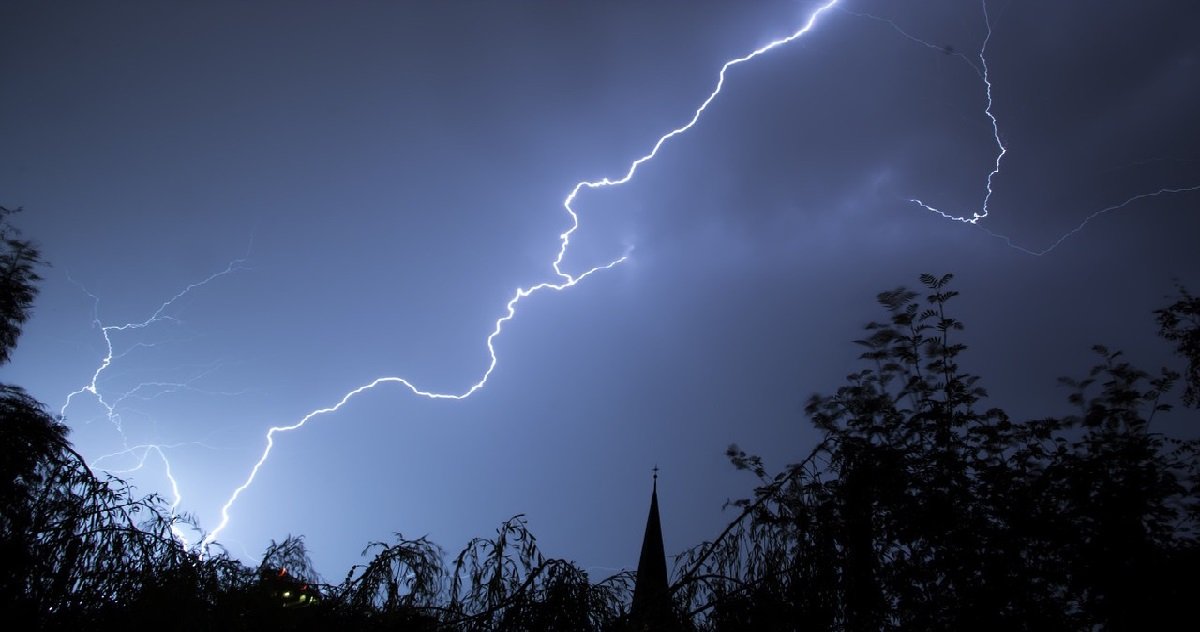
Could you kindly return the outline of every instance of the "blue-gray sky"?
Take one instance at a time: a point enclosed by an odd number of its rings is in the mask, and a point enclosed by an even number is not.
[[[208,530],[263,449],[267,427],[294,422],[380,376],[403,376],[424,389],[458,393],[477,381],[489,362],[485,339],[515,288],[555,280],[550,266],[569,221],[561,202],[577,181],[619,176],[664,133],[686,122],[712,89],[722,64],[801,27],[816,3],[796,2],[118,3],[6,2],[0,10],[0,204],[27,209],[16,221],[51,261],[33,319],[2,379],[23,385],[55,410],[94,374],[106,352],[92,312],[106,325],[143,321],[178,291],[244,257],[245,264],[180,298],[151,327],[111,333],[117,356],[97,384],[111,403],[140,383],[150,383],[116,406],[127,445],[164,444],[187,510]],[[754,481],[728,466],[722,450],[733,441],[778,467],[802,457],[814,442],[801,408],[810,393],[831,390],[856,366],[854,337],[878,313],[873,294],[928,273],[955,272],[969,351],[964,367],[982,374],[993,403],[1018,417],[1069,412],[1055,377],[1086,371],[1094,342],[1121,348],[1146,367],[1170,360],[1155,336],[1150,310],[1164,304],[1175,279],[1200,288],[1200,191],[1162,194],[1102,215],[1043,257],[1027,254],[973,226],[946,220],[906,201],[913,196],[960,215],[978,211],[996,152],[982,79],[954,50],[976,61],[988,29],[978,3],[844,0],[801,39],[730,70],[725,88],[693,129],[674,139],[625,186],[580,194],[580,226],[563,267],[576,273],[633,249],[630,260],[564,291],[530,296],[496,342],[499,364],[486,387],[464,401],[428,401],[386,384],[284,436],[252,487],[239,499],[220,541],[247,559],[289,533],[305,533],[319,571],[336,581],[370,540],[427,534],[451,551],[523,511],[547,555],[571,558],[598,573],[635,566],[648,502],[650,466],[661,465],[660,503],[669,554],[714,536],[731,516],[721,503],[749,493]],[[1157,190],[1200,186],[1200,43],[1192,32],[1200,13],[1190,2],[1056,3],[999,0],[988,4],[993,32],[987,58],[1005,155],[984,226],[1034,251],[1044,249],[1096,211]],[[124,440],[93,399],[79,396],[66,411],[77,447],[91,460],[121,449]],[[171,495],[161,463],[153,456],[129,478],[142,490]]]

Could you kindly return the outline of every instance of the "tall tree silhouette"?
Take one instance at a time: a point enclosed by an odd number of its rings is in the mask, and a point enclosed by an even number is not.
[[[40,279],[36,269],[42,263],[39,252],[32,242],[20,238],[20,231],[11,224],[9,218],[21,209],[10,209],[0,206],[0,364],[7,363],[23,325],[27,320],[38,291],[36,284]]]
[[[871,630],[898,629],[1123,629],[1165,620],[1191,605],[1186,595],[1198,582],[1182,572],[1197,556],[1197,442],[1166,438],[1149,430],[1152,420],[1170,408],[1166,400],[1178,375],[1166,369],[1153,376],[1124,362],[1121,355],[1098,346],[1102,361],[1082,380],[1063,379],[1080,414],[1015,423],[1002,410],[987,407],[979,377],[962,371],[958,360],[966,348],[957,338],[964,325],[949,314],[951,276],[921,275],[923,295],[901,287],[878,295],[889,319],[867,324],[861,357],[867,365],[832,394],[811,396],[805,410],[823,440],[804,460],[769,478],[761,460],[732,445],[728,453],[735,467],[753,472],[761,482],[753,497],[735,503],[743,512],[720,537],[689,552],[674,588],[708,629],[805,629]],[[1187,348],[1185,318],[1194,305],[1186,300],[1158,312],[1165,336]]]

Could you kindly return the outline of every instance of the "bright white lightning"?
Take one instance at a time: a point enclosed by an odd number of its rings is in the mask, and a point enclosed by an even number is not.
[[[1080,231],[1092,220],[1100,216],[1123,208],[1137,201],[1169,194],[1177,194],[1200,191],[1200,185],[1177,187],[1163,187],[1155,191],[1134,195],[1121,202],[1092,212],[1073,228],[1063,234],[1044,249],[1032,249],[1018,244],[1011,238],[984,227],[979,221],[989,215],[989,203],[993,193],[993,179],[999,174],[1002,160],[1007,152],[1007,148],[1002,142],[997,119],[992,110],[993,105],[992,86],[986,56],[986,50],[992,35],[992,27],[985,0],[981,0],[982,11],[987,32],[978,53],[978,64],[961,52],[953,51],[953,55],[967,63],[981,79],[985,87],[986,105],[984,112],[991,124],[995,144],[999,150],[995,157],[993,167],[986,179],[986,191],[980,211],[972,212],[971,217],[951,215],[916,198],[908,200],[947,219],[972,224],[992,236],[1002,240],[1009,246],[1024,253],[1040,257],[1052,251],[1066,240]],[[934,50],[947,52],[947,48],[939,46],[910,34],[893,21],[882,17],[843,9],[847,13],[885,23],[908,40]]]
[[[171,463],[163,450],[176,447],[183,444],[167,445],[143,444],[129,447],[120,452],[100,456],[92,461],[89,465],[92,469],[101,469],[109,474],[120,475],[132,473],[142,469],[151,452],[156,453],[161,461],[165,475],[170,483],[172,495],[170,510],[173,519],[176,515],[176,510],[182,501],[178,483],[171,470]],[[121,470],[105,468],[99,465],[108,460],[129,454],[138,454],[136,466]],[[186,546],[191,546],[187,536],[173,521],[170,529],[177,539]]]
[[[970,217],[953,215],[942,211],[918,199],[908,200],[947,219],[974,224],[987,217],[989,213],[988,205],[993,194],[993,179],[1000,171],[1001,163],[1007,151],[1000,136],[998,121],[992,111],[993,103],[992,88],[986,56],[986,50],[992,36],[992,29],[986,2],[981,2],[986,32],[978,54],[979,66],[975,66],[965,55],[958,55],[970,64],[980,76],[985,86],[986,98],[985,114],[990,121],[993,133],[993,138],[999,151],[995,157],[993,167],[986,179],[986,192],[979,211],[972,212]],[[884,19],[898,31],[910,40],[932,48],[938,47],[910,35],[891,22]]]
[[[164,473],[172,488],[172,501],[170,508],[172,515],[182,500],[178,482],[173,475],[170,462],[163,449],[175,446],[143,445],[130,447],[118,408],[122,401],[136,395],[140,390],[153,387],[172,389],[192,388],[189,383],[142,382],[110,403],[102,394],[98,384],[103,374],[113,363],[135,349],[153,345],[145,343],[137,343],[121,353],[116,353],[112,336],[116,333],[143,329],[160,322],[178,320],[166,312],[174,303],[193,291],[221,277],[241,269],[246,260],[238,259],[229,263],[226,268],[199,281],[190,284],[162,304],[145,320],[117,325],[104,325],[99,316],[99,299],[82,286],[81,290],[93,299],[93,326],[99,329],[105,344],[105,354],[88,384],[68,394],[59,412],[60,417],[64,418],[74,399],[85,394],[91,395],[104,409],[106,418],[120,434],[124,449],[120,452],[101,456],[89,463],[89,467],[113,473],[131,472],[141,469],[151,451],[157,453],[163,463]],[[116,456],[141,452],[136,467],[120,472],[103,468],[100,464]],[[187,543],[187,539],[181,531],[172,524],[172,530],[181,542]]]
[[[811,30],[820,16],[838,4],[839,0],[829,0],[811,13],[807,21],[789,36],[775,40],[743,56],[727,61],[720,69],[716,85],[685,124],[659,137],[649,152],[630,163],[624,175],[617,179],[603,178],[599,180],[578,182],[563,201],[563,206],[571,219],[571,226],[560,235],[560,247],[551,267],[562,282],[545,282],[526,288],[519,288],[507,304],[505,314],[497,320],[486,340],[490,361],[481,378],[461,393],[440,393],[422,390],[402,377],[382,377],[348,392],[333,406],[312,411],[293,424],[270,427],[266,436],[266,446],[244,483],[235,489],[221,509],[221,520],[217,527],[203,539],[202,546],[213,542],[230,521],[230,509],[237,499],[253,482],[272,451],[276,434],[299,429],[316,416],[336,412],[356,395],[386,383],[400,384],[416,395],[433,399],[466,399],[486,384],[498,362],[493,340],[502,332],[503,325],[515,316],[517,306],[522,299],[542,290],[561,291],[576,284],[596,272],[617,266],[628,258],[628,252],[606,264],[594,267],[576,276],[562,270],[561,266],[570,245],[570,239],[579,227],[579,218],[572,205],[583,188],[598,189],[622,185],[630,181],[641,165],[654,158],[667,141],[691,129],[723,88],[727,72],[730,68],[798,39]]]
[[[432,399],[465,399],[483,387],[496,367],[498,360],[493,341],[502,331],[503,325],[516,315],[516,307],[520,300],[544,289],[560,291],[576,284],[597,271],[609,269],[623,262],[628,258],[626,254],[606,264],[594,267],[577,276],[559,272],[566,280],[561,283],[544,282],[527,288],[519,288],[507,304],[506,314],[496,321],[493,329],[486,339],[486,345],[491,359],[481,378],[461,393],[442,393],[423,390],[404,378],[391,376],[378,378],[371,382],[347,392],[335,405],[312,411],[293,424],[269,427],[266,437],[267,444],[244,483],[235,489],[221,509],[221,520],[217,527],[202,540],[201,545],[211,544],[230,521],[230,509],[239,496],[251,485],[272,451],[276,434],[299,429],[313,418],[324,414],[336,412],[355,396],[383,384],[389,383],[400,384],[416,395]]]
[[[171,305],[192,291],[202,287],[216,279],[241,269],[245,262],[242,258],[229,263],[225,269],[210,275],[204,279],[190,284],[162,304],[146,320],[118,325],[104,325],[99,318],[99,298],[82,287],[78,287],[94,300],[93,317],[93,326],[99,328],[105,344],[106,352],[100,364],[93,374],[89,383],[68,395],[60,410],[60,415],[65,417],[67,409],[75,397],[86,393],[92,395],[105,410],[109,421],[121,432],[120,418],[115,411],[118,402],[108,403],[98,389],[98,382],[103,374],[113,362],[136,348],[150,346],[145,343],[137,343],[121,354],[115,354],[112,333],[142,329],[163,321],[176,321],[175,317],[164,313]],[[121,398],[127,397],[137,390],[152,384],[140,384]],[[184,386],[173,384],[169,386]]]

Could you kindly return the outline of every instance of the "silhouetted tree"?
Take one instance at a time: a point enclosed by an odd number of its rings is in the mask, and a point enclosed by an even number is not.
[[[619,574],[597,584],[591,584],[586,573],[571,562],[543,557],[522,516],[518,515],[504,523],[493,540],[476,538],[456,557],[453,566],[448,611],[458,616],[449,621],[463,630],[602,630],[616,624],[623,613],[623,605],[633,585],[628,574]]]
[[[365,565],[355,565],[337,591],[340,607],[351,617],[369,620],[382,626],[402,626],[415,630],[438,630],[438,615],[445,589],[444,551],[424,537],[415,540],[407,539],[397,532],[395,543],[373,542],[361,553],[365,556],[375,552],[374,557]]]
[[[35,269],[42,263],[38,249],[30,241],[19,239],[20,231],[10,224],[9,217],[22,209],[10,209],[0,206],[0,364],[6,363],[20,333],[22,325],[27,321],[38,290],[36,284],[40,279]]]
[[[1186,375],[1186,385],[1183,397],[1185,404],[1192,406],[1200,406],[1200,297],[1191,296],[1186,289],[1179,285],[1179,298],[1169,306],[1155,311],[1160,328],[1159,334],[1167,340],[1176,343],[1176,352],[1187,361]]]
[[[1002,410],[981,406],[986,396],[978,377],[961,371],[958,361],[966,347],[954,338],[964,326],[948,314],[950,276],[921,275],[925,296],[900,288],[878,295],[889,320],[867,324],[861,357],[868,363],[832,395],[813,395],[805,410],[824,438],[806,459],[769,478],[761,460],[732,445],[728,454],[735,467],[753,472],[761,482],[753,498],[736,502],[743,512],[718,539],[686,554],[674,589],[708,629],[960,630],[973,629],[1126,629],[1180,615],[1198,582],[1181,571],[1197,557],[1197,442],[1169,439],[1148,430],[1155,414],[1170,409],[1164,401],[1178,375],[1165,369],[1154,377],[1123,362],[1119,353],[1097,348],[1103,359],[1084,380],[1064,380],[1081,414],[1013,423]],[[1196,307],[1185,292],[1183,300],[1158,313],[1164,336],[1178,342],[1186,358]]]

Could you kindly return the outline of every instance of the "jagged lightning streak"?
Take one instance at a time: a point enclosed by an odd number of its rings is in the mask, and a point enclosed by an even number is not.
[[[171,503],[169,507],[170,514],[174,519],[178,507],[182,501],[179,485],[172,472],[170,461],[163,450],[176,447],[183,444],[166,445],[148,444],[129,447],[120,452],[100,456],[88,464],[91,469],[101,469],[109,474],[120,475],[132,473],[142,469],[151,452],[156,453],[163,464],[164,473],[170,484],[172,495]],[[109,459],[129,454],[135,454],[141,452],[134,467],[121,470],[105,468],[99,465]],[[186,546],[191,546],[188,537],[173,520],[170,528],[171,532]]]
[[[563,207],[571,218],[571,226],[560,235],[560,247],[551,267],[561,282],[545,282],[526,288],[519,288],[507,303],[505,314],[498,319],[486,340],[490,360],[480,379],[461,393],[440,393],[423,390],[402,377],[382,377],[348,392],[334,405],[312,411],[293,424],[270,427],[267,432],[265,448],[242,485],[236,488],[221,509],[221,520],[217,527],[201,541],[202,546],[212,543],[229,524],[231,508],[243,492],[250,487],[273,449],[275,435],[299,429],[314,417],[338,411],[355,396],[385,383],[399,384],[418,396],[434,399],[465,399],[481,389],[488,381],[498,362],[493,341],[501,334],[504,325],[515,316],[517,306],[522,299],[542,290],[560,291],[573,286],[594,273],[612,268],[627,260],[629,251],[606,264],[594,267],[576,276],[562,270],[562,263],[569,249],[571,236],[579,229],[579,216],[572,206],[582,189],[599,189],[623,185],[632,179],[641,165],[654,158],[666,142],[692,128],[721,91],[729,69],[791,42],[810,32],[821,16],[838,4],[839,0],[829,0],[813,11],[801,27],[788,36],[773,41],[743,56],[727,61],[720,69],[715,87],[697,108],[686,123],[659,137],[649,152],[631,162],[624,175],[617,179],[603,178],[599,180],[578,182],[563,201]]]
[[[992,236],[1002,240],[1011,247],[1031,255],[1038,256],[1045,255],[1056,248],[1067,239],[1080,231],[1092,220],[1104,214],[1119,210],[1135,202],[1145,199],[1157,197],[1164,195],[1200,191],[1200,185],[1186,187],[1165,187],[1152,192],[1135,195],[1122,202],[1098,210],[1085,217],[1078,225],[1065,233],[1045,248],[1038,250],[1033,250],[1017,244],[1009,237],[990,230],[983,226],[979,227]]]
[[[481,378],[461,393],[440,393],[421,389],[405,378],[392,376],[382,377],[348,392],[333,406],[312,411],[293,424],[269,427],[266,437],[266,446],[243,484],[236,488],[221,509],[221,520],[217,527],[202,540],[201,546],[211,544],[230,521],[230,509],[239,496],[251,485],[273,449],[275,434],[298,430],[314,417],[338,411],[355,396],[383,384],[400,384],[415,395],[432,399],[448,399],[461,400],[469,397],[485,385],[499,362],[494,346],[494,340],[503,331],[503,325],[515,316],[517,304],[524,298],[545,289],[560,291],[573,286],[594,273],[611,268],[627,260],[627,254],[606,264],[594,267],[577,276],[561,272],[557,273],[566,279],[560,283],[545,282],[526,288],[519,288],[507,304],[506,314],[496,321],[493,329],[486,339],[486,346],[491,359]],[[569,243],[569,231],[563,234],[565,243]]]
[[[952,215],[915,198],[907,200],[945,218],[973,225],[994,237],[1002,240],[1009,246],[1024,253],[1040,257],[1054,250],[1066,240],[1079,232],[1095,218],[1113,211],[1119,210],[1137,201],[1169,194],[1177,194],[1200,191],[1200,185],[1177,187],[1163,187],[1155,191],[1133,195],[1122,202],[1105,207],[1089,214],[1073,228],[1060,236],[1046,247],[1041,249],[1033,249],[1018,244],[1012,238],[989,229],[978,222],[989,215],[989,203],[993,193],[993,180],[1000,172],[1001,163],[1008,150],[1001,138],[998,121],[992,110],[993,105],[992,84],[987,63],[986,50],[992,36],[992,27],[986,0],[981,0],[981,4],[986,33],[978,54],[978,64],[963,53],[926,41],[907,32],[892,20],[870,14],[841,9],[846,13],[884,23],[907,39],[927,48],[943,52],[949,52],[969,65],[981,79],[985,87],[986,105],[984,112],[991,124],[994,140],[998,149],[993,166],[986,179],[986,192],[980,210],[972,213],[970,217]]]
[[[992,111],[993,103],[992,87],[986,55],[986,50],[992,36],[992,28],[986,1],[981,1],[986,32],[978,54],[979,65],[977,66],[964,55],[957,55],[977,71],[985,86],[986,98],[985,113],[991,124],[994,140],[999,151],[995,157],[993,167],[986,179],[986,192],[979,211],[972,212],[970,217],[953,215],[942,211],[918,199],[913,198],[908,201],[918,205],[945,218],[965,223],[978,224],[979,220],[986,218],[990,212],[988,206],[993,193],[993,179],[1000,172],[1001,164],[1007,150],[1001,138],[997,119]],[[908,34],[892,21],[875,18],[888,23],[896,30],[909,39],[928,47],[938,49],[942,48]]]
[[[144,329],[160,322],[169,321],[178,322],[167,311],[173,304],[195,290],[203,287],[213,281],[243,268],[245,259],[232,260],[223,270],[188,285],[163,303],[147,319],[116,325],[104,325],[99,316],[99,298],[73,279],[68,278],[93,300],[93,326],[99,329],[105,345],[105,354],[86,385],[68,394],[59,411],[60,418],[65,418],[68,410],[75,398],[86,394],[92,396],[104,410],[106,419],[117,431],[121,438],[124,450],[111,454],[103,455],[88,464],[90,468],[113,473],[125,473],[142,469],[151,450],[156,452],[162,461],[165,475],[172,489],[172,501],[170,508],[172,516],[182,500],[178,483],[172,471],[170,461],[163,450],[172,446],[147,445],[130,446],[118,408],[124,400],[136,395],[140,390],[153,387],[172,389],[190,388],[190,383],[145,382],[120,395],[112,402],[108,401],[99,389],[99,380],[114,362],[136,349],[154,345],[138,342],[119,354],[115,350],[113,339],[114,333]],[[100,464],[109,459],[124,454],[131,454],[141,451],[141,455],[136,466],[130,470],[118,471],[105,469]],[[172,530],[179,539],[186,544],[188,539],[172,524]]]
[[[180,526],[181,522],[176,520],[179,516],[177,511],[183,500],[179,484],[172,471],[172,465],[165,450],[189,446],[197,446],[211,449],[215,449],[201,442],[184,442],[172,444],[142,444],[128,447],[120,451],[103,455],[91,460],[88,465],[93,471],[98,469],[112,475],[123,476],[143,470],[151,453],[156,454],[161,462],[165,476],[169,481],[171,489],[171,501],[169,507],[169,514],[171,518],[170,531],[185,547],[192,547],[189,537]],[[136,463],[131,467],[120,469],[104,466],[102,463],[127,456],[135,456]],[[190,524],[186,520],[181,524]]]
[[[108,403],[98,388],[98,382],[103,374],[114,362],[136,348],[151,346],[144,343],[137,343],[121,354],[115,354],[112,333],[143,329],[156,323],[166,321],[178,321],[175,317],[165,313],[173,304],[191,292],[208,284],[214,280],[232,273],[243,268],[245,259],[236,259],[229,263],[225,269],[210,275],[204,279],[190,284],[162,304],[146,320],[118,325],[104,325],[99,316],[99,298],[71,279],[83,292],[93,299],[93,326],[99,329],[105,344],[106,352],[99,365],[92,375],[90,382],[67,396],[59,415],[65,417],[67,409],[75,397],[90,393],[105,410],[108,419],[124,437],[119,415],[115,412],[118,402]],[[137,390],[151,384],[146,383],[137,386],[134,390],[124,394],[122,398],[127,397]]]

